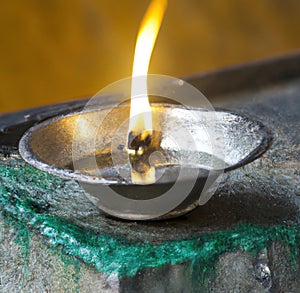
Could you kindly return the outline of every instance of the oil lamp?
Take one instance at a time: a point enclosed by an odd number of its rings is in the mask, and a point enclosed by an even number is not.
[[[29,163],[38,168],[62,177],[75,179],[85,189],[87,197],[99,208],[107,214],[119,218],[132,220],[165,219],[179,216],[191,211],[200,204],[205,204],[213,194],[223,173],[238,167],[254,159],[266,149],[265,138],[267,134],[263,126],[258,122],[234,113],[223,111],[215,111],[208,101],[198,90],[182,80],[165,76],[147,74],[151,55],[167,4],[166,0],[153,0],[150,5],[141,24],[136,44],[132,78],[121,80],[103,89],[87,103],[82,111],[56,117],[41,123],[28,130],[20,141],[19,150],[22,157]]]

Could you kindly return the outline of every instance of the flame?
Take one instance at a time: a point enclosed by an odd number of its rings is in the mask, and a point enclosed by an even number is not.
[[[162,21],[167,5],[167,0],[152,0],[145,14],[140,26],[136,42],[132,76],[131,93],[130,122],[129,120],[129,133],[132,133],[137,136],[139,135],[141,140],[145,139],[146,136],[152,134],[152,117],[151,108],[149,102],[147,84],[147,75],[151,56],[161,25]],[[145,174],[137,174],[136,172],[132,172],[132,181],[136,183],[148,182],[147,183],[155,182],[155,171],[153,168],[149,168]]]
[[[131,92],[131,103],[130,114],[129,131],[138,131],[140,132],[148,129],[152,129],[152,121],[151,108],[149,103],[147,85],[147,78],[135,78],[135,77],[147,75],[151,56],[163,18],[167,4],[167,0],[152,0],[145,14],[140,26],[136,43],[134,61],[133,66]]]

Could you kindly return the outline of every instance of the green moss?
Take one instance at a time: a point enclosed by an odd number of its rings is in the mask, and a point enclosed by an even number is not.
[[[169,263],[174,264],[190,260],[193,268],[204,275],[213,268],[215,263],[223,253],[238,250],[250,251],[255,253],[269,246],[275,238],[289,246],[295,258],[298,250],[297,246],[300,236],[300,230],[298,226],[279,226],[263,227],[247,224],[239,225],[232,229],[203,235],[197,238],[174,241],[169,241],[159,244],[139,241],[135,242],[126,240],[107,233],[98,234],[93,231],[82,228],[73,224],[68,220],[51,213],[47,213],[47,209],[41,211],[41,206],[47,206],[47,200],[41,194],[53,193],[59,186],[63,186],[65,181],[20,162],[14,165],[10,162],[0,165],[1,180],[0,193],[0,208],[2,213],[15,224],[19,232],[19,240],[29,249],[30,228],[48,238],[51,246],[61,248],[64,254],[78,258],[98,270],[108,274],[116,272],[121,276],[133,276],[140,270],[146,268],[156,268]],[[64,186],[64,193],[69,192]],[[29,196],[34,191],[36,196]]]

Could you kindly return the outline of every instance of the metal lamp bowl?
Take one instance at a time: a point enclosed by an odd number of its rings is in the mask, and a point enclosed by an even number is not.
[[[84,185],[92,187],[99,186],[108,186],[123,196],[140,200],[156,197],[172,187],[178,175],[178,166],[172,166],[165,168],[166,174],[153,184],[149,185],[142,185],[134,184],[119,177],[106,176],[100,172],[99,174],[84,170],[80,172],[73,169],[73,157],[74,137],[76,137],[76,144],[83,158],[94,153],[90,146],[96,144],[96,148],[106,144],[116,134],[115,130],[128,118],[129,108],[126,104],[113,109],[110,116],[107,115],[112,109],[108,107],[101,109],[92,109],[82,112],[75,112],[68,115],[59,116],[45,121],[30,128],[21,139],[19,145],[19,152],[26,162],[37,168],[63,178],[74,179]],[[214,172],[216,180],[221,173],[237,168],[250,162],[259,156],[267,149],[269,141],[269,134],[265,127],[259,122],[234,113],[221,110],[214,112],[213,118],[218,120],[217,125],[224,133],[221,147],[224,152],[225,168],[210,170],[202,166],[193,188],[187,197],[179,205],[163,215],[151,218],[158,219],[172,218],[185,214],[198,206],[200,195],[206,183],[209,171]],[[176,119],[184,119],[183,123],[188,123],[191,131],[197,132],[197,126],[185,113],[186,109],[180,105],[153,103],[152,107],[156,108],[164,124],[171,128],[176,126]],[[89,199],[107,214],[119,218],[134,220],[141,220],[148,219],[149,215],[132,211],[130,207],[114,209],[99,203],[99,196],[88,192],[87,195]],[[202,156],[194,152],[190,155],[190,167],[191,173],[195,169],[206,164]],[[84,134],[73,136],[78,130],[78,119],[84,119],[86,126]],[[88,129],[95,129],[96,127],[99,134],[95,143],[95,137],[89,136]],[[95,117],[111,117],[104,120],[100,128]],[[209,116],[209,111],[201,109],[193,109],[193,111],[201,112]]]

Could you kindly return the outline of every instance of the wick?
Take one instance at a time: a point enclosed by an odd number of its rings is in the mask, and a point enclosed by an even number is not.
[[[138,156],[142,156],[147,150],[151,144],[152,137],[151,139],[151,137],[152,131],[144,131],[141,133],[137,135],[132,131],[128,133],[128,151],[129,155]]]
[[[134,131],[129,132],[128,137],[128,143],[127,150],[129,157],[130,163],[134,171],[141,173],[147,173],[152,167],[149,162],[149,158],[152,152],[156,151],[160,148],[161,136],[160,132],[152,130],[146,130],[138,133]]]

